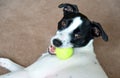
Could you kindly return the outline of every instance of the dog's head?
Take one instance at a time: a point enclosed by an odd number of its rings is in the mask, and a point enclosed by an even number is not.
[[[91,39],[94,39],[95,37],[99,37],[101,36],[103,40],[108,41],[108,37],[104,31],[99,23],[93,22],[89,20],[86,16],[80,13],[76,5],[70,4],[64,3],[66,4],[61,4],[60,3],[59,8],[63,8],[64,15],[62,19],[58,22],[58,29],[55,36],[53,37],[52,37],[51,41],[52,45],[54,45],[56,47],[82,47],[87,45]]]

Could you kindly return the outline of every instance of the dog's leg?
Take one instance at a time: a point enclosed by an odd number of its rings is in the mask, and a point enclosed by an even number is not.
[[[31,78],[28,73],[29,72],[23,70],[21,71],[12,72],[2,75],[0,75],[0,78]]]
[[[15,71],[24,69],[25,68],[15,63],[9,59],[5,58],[0,58],[0,66],[5,68],[12,72]]]

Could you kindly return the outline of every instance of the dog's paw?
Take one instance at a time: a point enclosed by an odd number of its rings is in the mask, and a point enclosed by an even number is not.
[[[7,58],[0,58],[0,66],[9,70],[9,71],[13,71],[22,70],[24,67],[15,63],[14,62]]]
[[[10,66],[10,62],[12,61],[6,58],[0,58],[0,65],[1,67],[5,67],[5,68],[9,66]]]

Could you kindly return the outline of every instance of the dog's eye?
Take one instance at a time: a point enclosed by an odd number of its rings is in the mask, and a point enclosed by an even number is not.
[[[64,21],[62,21],[61,24],[64,28],[66,26],[66,22]]]
[[[81,37],[81,35],[80,34],[76,34],[74,35],[76,39],[82,38]]]
[[[58,29],[61,30],[65,29],[65,28],[69,27],[70,23],[71,25],[72,20],[68,19],[66,19],[68,20],[64,19],[59,22],[58,23]]]

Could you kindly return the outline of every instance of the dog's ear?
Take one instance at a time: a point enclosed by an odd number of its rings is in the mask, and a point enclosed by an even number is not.
[[[79,11],[77,6],[72,4],[64,3],[65,4],[61,4],[57,7],[62,8],[63,8],[64,14],[67,13],[78,13]]]
[[[95,38],[96,37],[102,36],[102,38],[104,41],[108,41],[108,37],[106,33],[104,31],[100,24],[95,22],[91,22],[92,27],[91,32],[92,30],[92,34]]]

